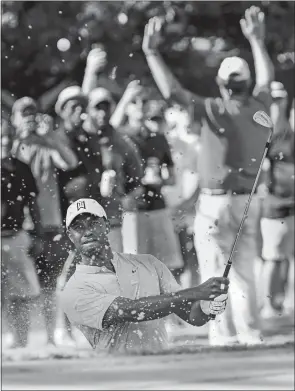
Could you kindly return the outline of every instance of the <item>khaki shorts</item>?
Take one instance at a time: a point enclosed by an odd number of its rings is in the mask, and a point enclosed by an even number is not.
[[[1,278],[2,294],[4,299],[23,298],[32,298],[38,296],[40,293],[40,287],[35,267],[33,261],[28,255],[28,249],[30,244],[29,235],[24,231],[20,231],[12,237],[1,237],[1,259],[2,257]]]
[[[263,239],[262,257],[267,260],[276,261],[282,260],[294,257],[294,216],[288,216],[284,218],[271,219],[265,218],[261,218],[261,231]]]
[[[137,215],[137,254],[151,254],[161,261],[171,270],[182,268],[184,265],[180,247],[179,239],[174,230],[174,227],[168,210],[163,209],[147,212],[139,212]]]

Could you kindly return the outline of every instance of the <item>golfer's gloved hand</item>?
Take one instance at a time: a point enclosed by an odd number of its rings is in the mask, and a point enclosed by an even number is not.
[[[200,303],[201,310],[207,315],[218,315],[222,314],[225,310],[228,296],[227,294],[223,294],[213,299],[215,300],[209,301],[201,300]]]

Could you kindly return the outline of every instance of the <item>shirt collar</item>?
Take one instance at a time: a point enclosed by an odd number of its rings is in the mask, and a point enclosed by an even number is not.
[[[85,265],[78,265],[80,264],[76,265],[76,272],[80,273],[93,274],[107,274],[109,273],[114,274],[112,271],[103,266],[104,267]],[[116,265],[116,254],[114,253],[113,252],[114,258],[112,261],[113,264]]]

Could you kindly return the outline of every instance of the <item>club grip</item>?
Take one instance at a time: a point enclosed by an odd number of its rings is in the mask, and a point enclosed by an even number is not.
[[[232,263],[230,262],[228,262],[224,271],[223,276],[224,277],[228,277],[229,273],[229,272],[231,268]],[[210,315],[210,319],[213,320],[216,318],[216,315]]]

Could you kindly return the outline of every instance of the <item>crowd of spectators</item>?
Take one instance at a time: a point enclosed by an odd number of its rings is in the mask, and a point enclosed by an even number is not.
[[[1,204],[2,310],[11,336],[10,347],[27,347],[33,307],[44,316],[48,344],[75,343],[73,331],[66,317],[61,314],[58,303],[58,293],[72,274],[79,259],[65,233],[65,217],[68,206],[79,198],[94,198],[104,207],[111,223],[110,242],[114,251],[152,254],[166,264],[180,284],[188,288],[217,273],[221,275],[258,168],[266,138],[252,120],[255,110],[265,110],[271,115],[275,130],[270,152],[264,164],[264,171],[246,223],[236,257],[232,277],[235,282],[229,306],[221,321],[211,323],[209,337],[212,344],[230,344],[237,335],[244,334],[247,343],[257,337],[248,330],[259,330],[260,317],[267,318],[294,311],[294,193],[294,112],[286,113],[288,95],[283,85],[275,81],[271,62],[264,47],[263,14],[254,7],[247,11],[240,27],[251,46],[256,69],[256,83],[253,95],[249,93],[251,80],[249,67],[245,61],[235,57],[227,58],[220,66],[217,80],[222,98],[203,99],[183,89],[165,65],[158,50],[157,38],[160,33],[160,20],[152,19],[147,26],[143,48],[152,73],[163,97],[162,101],[152,88],[143,87],[138,80],[130,81],[118,103],[108,89],[99,85],[99,75],[103,75],[108,56],[102,47],[94,47],[88,55],[83,84],[67,86],[58,96],[55,106],[56,118],[40,112],[37,102],[28,96],[15,100],[9,120],[1,117]],[[180,321],[176,327],[185,328]],[[57,324],[62,324],[62,330],[57,329]]]

